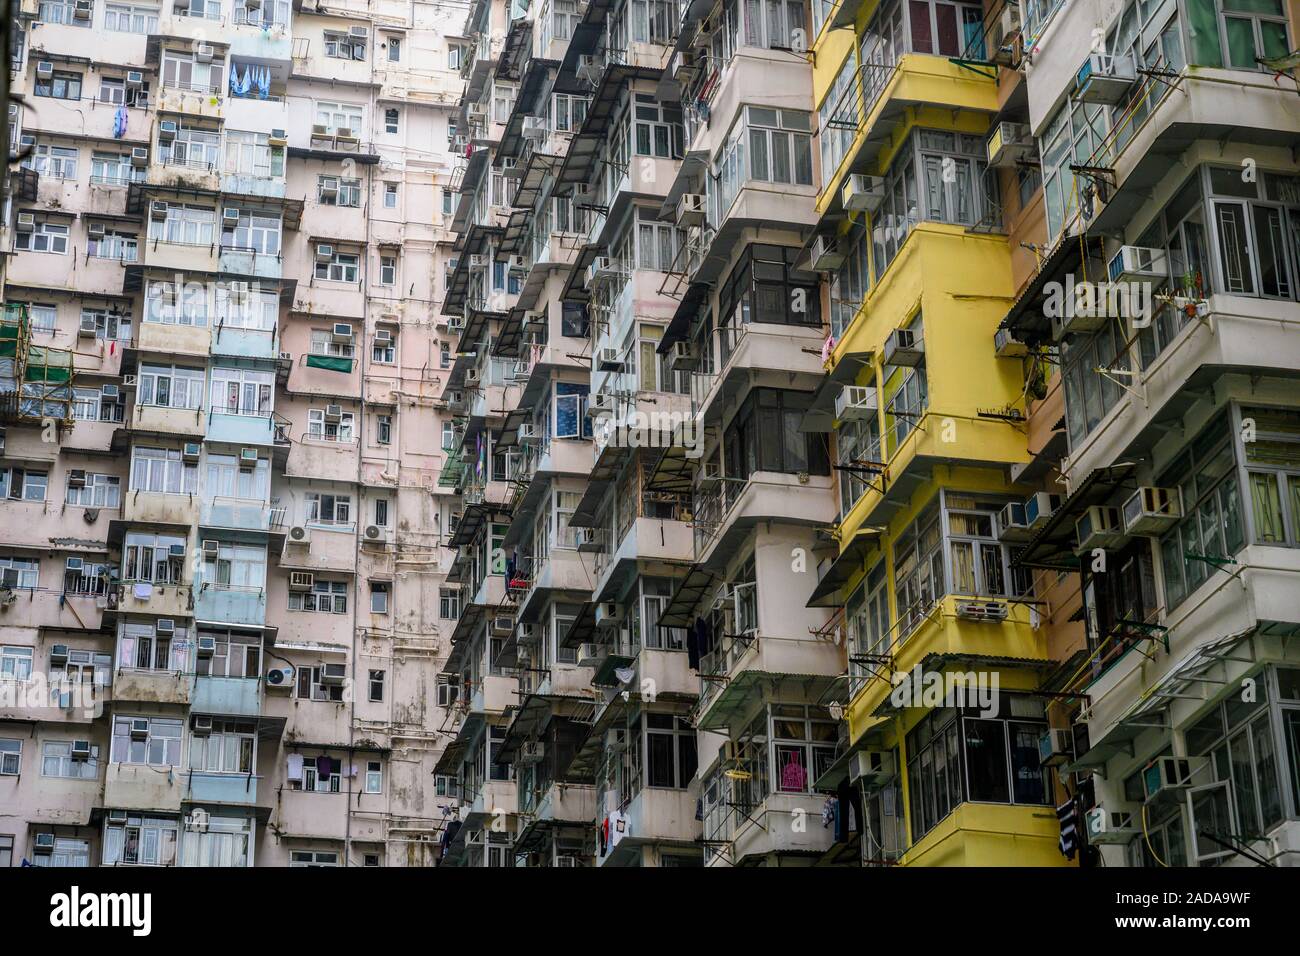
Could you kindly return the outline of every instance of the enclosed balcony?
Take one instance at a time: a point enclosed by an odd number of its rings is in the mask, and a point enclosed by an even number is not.
[[[106,767],[104,789],[104,806],[113,809],[138,810],[158,812],[179,812],[185,789],[185,772],[178,767],[159,767],[111,762]]]

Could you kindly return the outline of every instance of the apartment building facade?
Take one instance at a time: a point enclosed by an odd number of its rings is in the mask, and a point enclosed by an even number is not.
[[[436,684],[459,606],[448,547],[459,504],[445,485],[451,418],[441,398],[452,342],[441,313],[450,250],[450,200],[456,167],[448,131],[461,90],[458,45],[443,32],[456,3],[292,5],[286,2],[106,3],[102,0],[16,4],[10,180],[4,235],[4,379],[3,686],[0,865],[429,865],[445,815],[431,779],[443,742]]]

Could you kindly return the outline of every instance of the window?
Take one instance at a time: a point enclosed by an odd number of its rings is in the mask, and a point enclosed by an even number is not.
[[[379,854],[373,853],[363,854],[363,867],[380,867],[380,858]]]
[[[390,587],[387,582],[370,582],[370,596],[371,614],[389,614],[389,599]]]
[[[141,34],[158,33],[158,8],[144,7],[121,4],[108,3],[105,8],[104,29],[110,32],[119,32]]]
[[[81,74],[67,72],[55,71],[51,77],[47,78],[37,77],[33,91],[35,96],[69,100],[81,100],[83,78]]]
[[[0,776],[16,776],[20,774],[21,766],[22,740],[13,738],[0,738]]]
[[[260,590],[265,584],[267,552],[265,546],[245,545],[220,541],[215,559],[205,553],[205,580],[217,588],[233,588]]]
[[[355,253],[346,253],[334,251],[331,258],[327,261],[317,260],[315,264],[315,278],[324,280],[351,283],[356,283],[359,279],[359,256]]]
[[[1084,162],[1099,148],[1107,133],[1107,123],[1104,109],[1101,105],[1067,101],[1049,122],[1039,142],[1049,236],[1055,238],[1078,213],[1076,205],[1077,190],[1074,173],[1069,169],[1070,165]]]
[[[76,477],[78,481],[74,482],[74,476],[69,473],[67,480],[66,503],[75,506],[102,508],[118,508],[121,502],[120,477],[101,473],[86,472]]]
[[[686,719],[669,714],[645,713],[645,785],[652,788],[687,789],[694,778],[697,767],[696,743],[694,730]]]
[[[460,615],[460,593],[458,589],[439,588],[439,617],[443,619],[452,620],[458,619]]]
[[[66,570],[64,576],[64,594],[75,595],[101,595],[106,593],[109,587],[110,577],[115,569],[107,562],[97,562],[83,559],[81,570]]]
[[[344,338],[334,335],[332,329],[312,329],[310,336],[310,354],[340,358],[353,358],[355,353],[355,346],[351,337]]]
[[[385,671],[381,670],[370,670],[368,683],[369,687],[369,698],[370,702],[382,702],[384,698]]]
[[[66,254],[68,247],[69,226],[47,221],[38,221],[31,232],[16,232],[14,244],[16,250],[62,255]]]
[[[198,126],[182,121],[173,140],[169,143],[160,144],[159,161],[165,165],[182,166],[200,170],[215,170],[221,160],[220,134],[218,130]]]
[[[284,176],[285,149],[281,146],[271,147],[269,133],[234,130],[227,130],[225,134],[224,167],[226,173],[267,178],[280,178]]]
[[[332,678],[326,681],[325,666],[301,666],[296,668],[296,696],[300,699],[308,700],[341,702],[344,698],[342,681]]]
[[[290,867],[338,867],[338,854],[334,852],[320,851],[292,851]]]
[[[364,109],[361,105],[326,102],[317,102],[315,114],[315,125],[323,125],[331,135],[343,130],[349,131],[355,136],[362,129]]]
[[[353,178],[341,178],[330,176],[318,176],[317,195],[318,201],[326,205],[334,205],[348,207],[359,207],[361,203],[361,180]]]
[[[33,647],[6,645],[0,647],[0,680],[11,681],[28,681],[31,677],[34,651]]]
[[[122,574],[125,582],[148,582],[159,585],[181,583],[188,550],[187,541],[185,535],[167,535],[133,531],[126,534],[123,549]]]
[[[380,285],[391,286],[396,285],[397,277],[397,259],[393,256],[380,256]]]
[[[90,866],[90,846],[87,840],[72,838],[56,837],[52,853],[42,855],[35,855],[31,862],[33,866],[53,868],[82,868]]]
[[[319,441],[349,442],[353,441],[353,427],[354,417],[352,412],[341,412],[334,421],[327,409],[309,409],[308,437]]]
[[[118,666],[125,669],[181,673],[189,671],[190,647],[186,629],[173,622],[173,629],[169,631],[159,630],[154,624],[129,622],[123,625],[118,644]]]
[[[325,53],[327,57],[362,61],[366,59],[367,38],[354,36],[347,32],[325,31],[323,36]]]
[[[1243,407],[1240,413],[1242,421],[1249,420],[1254,424],[1255,440],[1244,444],[1244,453],[1255,542],[1262,544],[1282,544],[1300,547],[1300,415],[1289,409],[1257,407]]]
[[[315,580],[311,591],[305,592],[294,591],[289,593],[288,609],[292,611],[311,611],[325,613],[345,614],[347,610],[347,584],[342,581],[327,581]]]
[[[380,528],[384,528],[388,527],[389,521],[389,500],[385,498],[379,498],[374,500],[374,524]]]
[[[305,498],[305,521],[310,524],[333,525],[351,525],[351,497],[347,495],[340,495],[328,493],[306,493]]]
[[[401,61],[402,41],[399,37],[391,36],[386,39],[386,45],[387,58],[389,62],[397,63]]]
[[[793,49],[796,31],[803,32],[805,49],[809,46],[807,39],[807,19],[802,0],[748,0],[745,4],[745,45],[774,49]]]
[[[465,53],[465,48],[463,44],[453,43],[449,43],[447,61],[449,69],[453,71],[461,71]]]
[[[753,390],[723,435],[724,471],[729,478],[745,480],[758,471],[826,475],[831,473],[826,444],[822,437],[798,432],[798,424],[810,403],[811,394],[764,388]]]
[[[148,239],[160,242],[194,246],[199,245],[212,245],[217,240],[216,215],[214,208],[183,205],[168,203],[166,219],[160,220],[151,217],[148,226]]]
[[[655,271],[671,271],[679,249],[683,242],[682,234],[671,222],[659,220],[651,210],[637,206],[635,221],[635,243],[636,247],[635,264],[637,268]]]
[[[37,144],[22,164],[27,168],[34,169],[42,175],[54,179],[73,180],[77,179],[79,152],[78,148],[53,146],[48,144]]]
[[[398,204],[398,184],[393,182],[385,182],[383,192],[383,208],[396,209]]]
[[[0,468],[0,498],[7,498],[11,500],[45,501],[49,473],[16,467]]]
[[[269,416],[272,411],[274,372],[253,369],[216,367],[212,369],[211,394],[211,411],[234,415]]]
[[[210,773],[252,774],[255,766],[256,723],[252,721],[226,720],[213,720],[211,729],[207,734],[193,733],[190,740],[190,769]]]
[[[13,857],[14,839],[11,835],[0,835],[0,868],[8,868],[12,866]]]
[[[106,229],[102,236],[92,236],[88,238],[88,255],[95,258],[114,259],[124,262],[135,262],[138,258],[138,240],[135,234]],[[97,338],[111,338],[130,339],[129,334],[99,335],[97,329]],[[127,315],[126,320],[129,331],[130,319]]]
[[[149,282],[146,296],[146,307],[143,320],[153,323],[201,327],[208,325],[209,301],[206,284],[196,283],[182,283]]]
[[[382,792],[382,763],[379,761],[367,761],[364,788],[364,792],[370,794],[377,794]]]
[[[450,344],[442,341],[439,345],[439,363],[441,368],[446,369],[451,366]],[[449,446],[445,440],[442,448],[447,449]]]
[[[449,187],[442,187],[442,212],[444,216],[452,215],[454,211],[454,193]]]
[[[182,720],[156,717],[118,717],[113,718],[111,762],[122,764],[168,767],[180,765]]]
[[[275,257],[279,256],[281,245],[281,221],[277,215],[264,215],[240,209],[238,222],[233,228],[223,227],[222,240],[222,248]]]
[[[205,382],[205,373],[203,369],[160,365],[142,364],[138,376],[137,404],[143,406],[155,406],[186,409],[198,409],[202,407],[202,399]]]
[[[212,655],[198,658],[195,672],[200,676],[260,679],[263,674],[262,667],[261,638],[259,634],[219,630],[202,630],[198,636],[213,639],[214,647]]]
[[[261,503],[268,495],[270,460],[260,455],[255,463],[242,461],[235,455],[210,452],[205,457],[204,489],[205,495],[215,498],[234,498]]]
[[[398,108],[386,108],[384,114],[385,132],[389,134],[397,134],[399,131],[399,122],[400,114]]]
[[[161,85],[166,88],[186,90],[208,94],[220,94],[222,90],[223,63],[218,61],[207,63],[200,62],[191,54],[181,54],[164,50],[160,75]]]
[[[206,830],[187,832],[182,849],[182,865],[188,867],[248,867],[255,823],[252,818],[220,816],[212,815]],[[272,0],[266,0],[268,7]]]
[[[376,417],[377,428],[376,431],[376,442],[381,445],[387,445],[391,444],[392,436],[392,424],[391,415],[384,414]]]
[[[436,698],[437,706],[444,708],[450,707],[457,700],[459,687],[454,678],[450,675],[438,674],[436,684]]]
[[[30,322],[30,326],[33,331],[48,332],[55,332],[57,325],[57,307],[50,305],[31,304],[26,306]],[[20,304],[14,303],[10,307],[21,308]]]
[[[552,130],[563,132],[576,132],[582,128],[590,101],[588,97],[573,94],[557,93],[552,95],[551,104],[550,126]]]
[[[683,132],[681,108],[676,104],[659,103],[652,94],[635,93],[633,105],[633,137],[634,149],[637,155],[662,158],[681,159],[683,154]]]
[[[170,866],[176,865],[176,855],[179,832],[178,819],[130,814],[125,823],[107,822],[104,833],[103,866],[129,865]]]

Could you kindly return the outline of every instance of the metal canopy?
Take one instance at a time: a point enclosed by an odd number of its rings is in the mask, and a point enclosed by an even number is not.
[[[1023,567],[1069,570],[1077,570],[1075,522],[1088,507],[1109,501],[1119,489],[1130,482],[1137,468],[1137,464],[1125,462],[1093,470],[1051,515],[1046,524],[1013,559],[1013,564]]]
[[[698,459],[690,457],[686,448],[681,444],[675,443],[663,450],[650,473],[646,486],[646,490],[659,493],[688,494],[692,492],[695,469]]]
[[[1052,340],[1051,318],[1047,313],[1045,287],[1050,283],[1058,283],[1079,268],[1085,257],[1097,261],[1096,269],[1101,269],[1102,241],[1099,236],[1082,236],[1066,233],[1040,264],[1038,271],[1014,302],[999,327],[1015,333],[1021,340],[1032,343]],[[1082,280],[1084,276],[1078,275],[1075,280]]]
[[[837,607],[844,603],[840,592],[858,570],[862,569],[865,556],[876,546],[885,529],[872,527],[858,529],[837,557],[833,559],[825,574],[821,578],[807,602],[806,607]]]
[[[673,593],[669,603],[660,616],[658,622],[659,628],[680,627],[690,627],[698,615],[698,608],[706,596],[715,590],[720,579],[719,575],[698,566],[692,566]]]

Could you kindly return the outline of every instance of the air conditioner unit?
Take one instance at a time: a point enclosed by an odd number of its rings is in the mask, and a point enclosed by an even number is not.
[[[1061,495],[1047,492],[1036,492],[1024,500],[1024,512],[1025,522],[1031,531],[1037,531],[1047,524],[1049,518],[1061,504]]]
[[[1161,534],[1179,521],[1182,516],[1180,489],[1143,486],[1131,495],[1122,506],[1123,527],[1126,534],[1133,535],[1153,536]]]
[[[519,425],[518,434],[518,438],[522,441],[532,441],[537,439],[537,428],[535,424],[531,422],[524,422]]]
[[[55,835],[51,832],[42,832],[34,835],[33,846],[34,855],[45,856],[52,854],[55,846]]]
[[[598,84],[604,65],[599,57],[591,55],[580,55],[576,69],[576,76],[593,85]]]
[[[587,277],[588,284],[597,281],[614,278],[620,274],[620,270],[614,259],[606,256],[594,258],[588,268]]]
[[[603,650],[603,645],[595,643],[582,643],[579,648],[577,662],[579,666],[597,666],[604,657]]]
[[[1002,122],[995,125],[986,145],[988,164],[995,167],[1010,167],[1033,158],[1036,152],[1036,147],[1028,125],[1014,122]]]
[[[196,62],[203,63],[211,63],[214,57],[215,52],[213,47],[210,44],[200,43],[194,47],[194,57]]]
[[[133,147],[131,153],[131,162],[134,167],[144,167],[148,165],[149,157],[149,151],[147,147]]]
[[[377,525],[367,525],[364,531],[364,538],[370,541],[379,541],[383,539],[384,535],[384,529]]]
[[[212,733],[213,727],[213,717],[204,715],[195,715],[193,718],[192,729],[194,736],[206,736]]]
[[[884,201],[886,194],[885,178],[860,174],[852,174],[847,177],[841,191],[842,203],[846,210],[874,213]]]
[[[127,71],[125,84],[128,89],[140,89],[143,85],[143,73],[139,71]]]
[[[846,257],[838,240],[832,236],[822,234],[816,237],[811,245],[811,267],[813,271],[822,272],[830,272],[838,270],[843,266]]]
[[[149,732],[149,720],[142,718],[131,719],[130,732],[130,736],[134,739],[147,739]]]
[[[1093,845],[1125,845],[1142,832],[1136,821],[1132,812],[1110,812],[1103,806],[1096,806],[1085,813],[1085,821],[1088,844]]]
[[[336,340],[351,340],[353,337],[353,326],[349,323],[334,323],[332,330],[332,338]]]
[[[606,372],[619,372],[623,371],[625,364],[621,357],[617,348],[611,347],[606,347],[598,350],[596,357],[596,365],[598,370]]]
[[[595,620],[596,626],[608,626],[617,623],[622,620],[623,612],[621,607],[616,601],[605,601],[597,603],[595,611]]]
[[[201,444],[197,442],[188,442],[184,444],[182,451],[182,459],[189,461],[195,461],[199,460],[201,452]]]
[[[375,343],[379,343],[386,344],[390,343],[395,339],[392,330],[380,328],[376,330],[374,337]]]
[[[92,0],[76,0],[73,13],[75,19],[82,20],[87,20],[91,19],[93,11],[93,4]]]
[[[311,591],[314,585],[314,572],[291,571],[289,577],[289,590],[294,591]]]
[[[545,753],[545,744],[541,741],[527,741],[522,743],[518,753],[518,762],[521,764],[536,764],[543,760]]]
[[[346,665],[342,663],[326,663],[322,669],[322,684],[330,686],[339,686],[345,683],[346,679]]]
[[[113,402],[117,401],[120,396],[120,391],[117,384],[103,384],[100,389],[101,399]]]
[[[613,396],[608,392],[604,390],[589,394],[588,407],[588,415],[594,415],[612,413],[614,402]]]
[[[997,535],[1001,541],[1012,543],[1028,541],[1032,535],[1025,517],[1025,505],[1020,502],[1010,502],[1003,507],[997,516]]]
[[[36,69],[36,77],[43,79],[47,79],[52,78],[54,70],[52,61],[38,61]]]
[[[896,775],[894,755],[891,751],[863,750],[854,754],[850,767],[850,777],[868,790],[876,790],[888,784]]]
[[[523,176],[524,169],[514,157],[505,157],[500,159],[498,165],[504,177],[514,179]]]
[[[225,207],[223,210],[223,224],[229,227],[233,227],[238,225],[240,218],[240,212],[238,208],[234,207]]]
[[[676,225],[680,228],[699,226],[703,225],[705,221],[706,197],[702,194],[683,194],[679,200],[676,208],[675,219]]]
[[[326,404],[324,415],[326,421],[336,423],[341,421],[342,411],[341,405],[337,404]]]
[[[87,472],[83,469],[71,469],[68,471],[67,482],[70,487],[84,487],[87,479]],[[68,558],[69,562],[76,560],[80,564],[80,558]],[[78,566],[77,570],[81,570]]]
[[[470,268],[483,268],[487,266],[488,262],[488,257],[484,254],[470,254],[469,261]]]
[[[150,219],[157,221],[161,221],[167,219],[168,209],[168,202],[159,200],[154,200],[150,202]]]
[[[87,224],[87,233],[90,238],[101,238],[105,236],[106,232],[106,227],[104,223],[100,222],[92,222]]]
[[[528,269],[528,262],[526,256],[517,254],[508,256],[506,262],[508,269],[515,272],[526,272]]]
[[[897,366],[916,367],[922,365],[924,360],[923,340],[910,329],[895,329],[886,339],[883,358],[884,364],[888,366]]]
[[[1080,102],[1113,106],[1118,105],[1136,81],[1136,65],[1133,56],[1102,53],[1091,53],[1076,73],[1074,98]]]
[[[1182,758],[1171,756],[1163,756],[1156,759],[1142,771],[1142,779],[1145,801],[1150,803],[1179,797],[1190,787],[1193,773],[1203,765],[1204,758]]]
[[[1085,335],[1096,331],[1106,326],[1109,320],[1106,308],[1101,307],[1091,308],[1065,308],[1063,303],[1062,307],[1057,309],[1057,314],[1051,315],[1051,323],[1053,340],[1059,342],[1067,335]]]
[[[357,134],[349,127],[339,127],[335,129],[335,138],[340,141],[356,141],[358,138]]]
[[[1000,329],[995,332],[994,343],[996,356],[1003,358],[1019,358],[1025,356],[1029,350],[1026,343],[1016,338],[1015,333],[1009,329]]]
[[[1110,547],[1122,541],[1123,535],[1120,515],[1118,509],[1108,506],[1095,505],[1087,508],[1077,521],[1075,527],[1078,551],[1088,551],[1093,549]]]
[[[577,528],[577,551],[582,552],[598,552],[604,549],[604,528],[589,527]]]
[[[464,378],[465,384],[470,386],[478,384],[480,380],[480,371],[476,368],[466,369]]]
[[[268,145],[272,147],[282,147],[287,146],[287,135],[285,130],[281,129],[273,129],[270,133],[268,139]]]
[[[318,262],[329,262],[333,260],[334,256],[334,246],[322,243],[315,246],[315,260]]]
[[[1073,736],[1070,730],[1053,728],[1043,732],[1039,739],[1039,758],[1041,766],[1053,766],[1065,763],[1074,757],[1073,746]]]
[[[90,740],[73,740],[71,750],[71,759],[75,761],[82,761],[89,760],[93,754],[93,748]]]
[[[186,554],[186,546],[183,544],[174,544],[169,545],[168,552],[170,558],[184,558]]]
[[[70,649],[68,645],[64,644],[55,644],[50,646],[50,664],[55,665],[66,664],[69,658]]]
[[[995,623],[1005,621],[1008,616],[1008,607],[1004,602],[990,601],[958,601],[955,606],[955,612],[957,617],[965,620]]]
[[[111,824],[123,824],[127,822],[128,818],[128,811],[123,809],[109,809],[106,814],[106,819]]]
[[[869,419],[875,416],[878,407],[876,390],[872,387],[860,386],[845,386],[835,398],[835,418],[840,421],[852,421]]]
[[[690,342],[680,341],[673,344],[670,359],[670,367],[675,371],[689,371],[698,369],[701,359]]]
[[[176,122],[164,120],[159,123],[158,139],[160,143],[171,143],[175,138],[177,133],[178,127]]]
[[[701,489],[709,489],[714,487],[721,481],[722,477],[720,464],[716,461],[707,461],[702,464],[699,470],[697,483]]]
[[[269,669],[265,676],[265,681],[268,687],[286,689],[292,687],[294,680],[294,669],[291,667],[282,667]]]
[[[1111,282],[1135,282],[1168,279],[1169,273],[1166,253],[1164,249],[1125,245],[1111,259],[1108,266],[1108,275]]]
[[[323,124],[314,124],[312,127],[312,138],[317,139],[328,139],[331,135],[330,126]]]
[[[477,104],[467,106],[466,113],[467,119],[472,123],[482,123],[486,121],[487,115],[487,110],[483,105]]]
[[[368,39],[369,34],[368,27],[357,25],[349,27],[349,35],[355,39]]]
[[[203,539],[201,545],[201,550],[205,560],[215,560],[219,554],[220,550],[220,542],[215,539]]]
[[[175,633],[175,623],[174,619],[166,618],[159,618],[155,624],[155,633],[158,635],[170,635]]]
[[[128,375],[124,375],[122,379],[122,385],[123,389],[134,389],[137,385],[137,375],[132,374]]]
[[[16,229],[20,232],[33,232],[36,224],[35,214],[30,212],[19,212],[16,218]]]
[[[288,532],[288,539],[294,543],[305,544],[309,543],[310,537],[309,529],[304,526],[291,526]]]
[[[1021,9],[1018,0],[1009,0],[1005,4],[1000,19],[1001,37],[1005,39],[1019,32],[1022,27]]]

